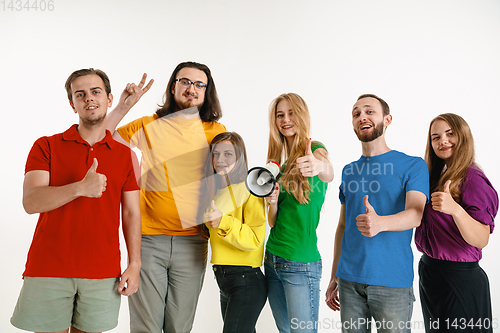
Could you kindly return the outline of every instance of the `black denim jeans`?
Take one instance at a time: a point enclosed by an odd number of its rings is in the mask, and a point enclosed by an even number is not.
[[[220,298],[221,310],[224,323],[223,333],[251,333],[255,332],[255,326],[261,311],[265,304],[267,297],[267,284],[264,276],[260,268],[253,268],[249,266],[214,265],[213,269],[220,291]]]

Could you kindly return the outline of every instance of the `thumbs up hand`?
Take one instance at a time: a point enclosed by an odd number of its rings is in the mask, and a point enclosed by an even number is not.
[[[220,224],[221,219],[223,215],[223,213],[219,210],[215,204],[214,200],[211,201],[211,206],[213,211],[204,214],[204,222],[206,222],[209,227],[213,228],[217,228]]]
[[[451,215],[454,212],[458,205],[453,198],[450,193],[449,188],[452,180],[448,180],[444,186],[444,192],[436,192],[432,193],[431,198],[432,208],[436,211]]]
[[[312,177],[318,175],[322,170],[323,162],[319,160],[314,156],[312,152],[311,145],[312,140],[310,138],[307,143],[306,147],[305,156],[301,157],[296,160],[299,170],[304,177]]]
[[[82,180],[81,182],[82,186],[82,196],[93,198],[100,198],[105,190],[106,190],[107,180],[106,176],[97,172],[98,162],[96,158],[94,158],[93,163]]]
[[[361,234],[367,237],[372,237],[376,235],[383,230],[382,222],[374,209],[369,202],[367,194],[363,199],[363,203],[366,209],[366,213],[358,215],[356,218],[357,223],[356,224]]]

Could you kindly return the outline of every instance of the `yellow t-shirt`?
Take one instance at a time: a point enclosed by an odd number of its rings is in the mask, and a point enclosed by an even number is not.
[[[140,118],[118,129],[119,133],[124,140],[130,143],[141,151],[141,177],[138,183],[141,189],[141,212],[142,234],[151,235],[163,234],[168,235],[194,235],[199,233],[196,225],[202,222],[197,222],[197,217],[200,195],[201,182],[204,176],[203,168],[209,153],[209,144],[216,135],[226,131],[225,126],[217,122],[204,122],[198,117],[190,119],[181,118],[176,113],[159,118],[156,114]]]
[[[258,267],[262,265],[265,238],[266,222],[264,203],[263,198],[259,198],[254,196],[249,193],[244,183],[238,183],[225,188],[218,191],[214,199],[215,205],[223,214],[219,227],[215,229],[209,227],[210,237],[210,241],[212,252],[211,263],[218,265],[234,265]]]

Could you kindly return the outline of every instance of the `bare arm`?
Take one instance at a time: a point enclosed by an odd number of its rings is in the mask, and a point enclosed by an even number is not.
[[[338,278],[336,275],[336,273],[341,253],[341,247],[343,235],[345,228],[346,204],[342,204],[341,208],[339,220],[335,235],[334,250],[334,255],[331,274],[331,278],[329,284],[326,294],[326,303],[332,310],[336,311],[340,310],[340,304],[338,294]]]
[[[127,84],[125,88],[120,97],[118,104],[112,111],[108,113],[106,121],[106,127],[111,132],[112,136],[115,132],[117,125],[130,110],[151,87],[154,81],[153,79],[144,87],[146,81],[147,75],[145,72],[138,86],[133,83]]]
[[[370,204],[368,200],[368,196],[364,197],[363,201],[366,208],[366,214],[361,214],[356,217],[358,229],[364,236],[372,237],[383,231],[399,231],[408,230],[419,226],[421,222],[422,216],[426,201],[426,196],[424,193],[417,191],[408,191],[406,194],[405,210],[393,215],[381,216],[377,215],[376,211]]]
[[[317,148],[313,154],[318,160],[322,163],[321,170],[318,174],[318,176],[321,181],[329,183],[330,182],[334,179],[334,170],[332,165],[328,158],[328,154],[326,150],[322,148]]]
[[[267,214],[269,226],[272,228],[275,224],[277,219],[278,205],[279,189],[279,185],[277,182],[276,185],[275,189],[272,194],[264,198],[267,202]]]
[[[452,216],[459,230],[461,235],[467,243],[478,248],[483,248],[489,243],[490,227],[472,218],[450,195],[449,188],[451,181],[448,181],[444,187],[444,192],[434,192],[431,196],[431,200],[433,209]]]
[[[311,147],[312,140],[309,139],[306,150],[305,155],[301,157],[297,158],[296,162],[299,169],[301,173],[304,177],[312,177],[318,175],[321,181],[326,182],[330,182],[333,180],[334,176],[333,166],[331,164],[328,158],[328,154],[326,150],[322,148],[317,148],[313,154]]]
[[[462,236],[467,243],[478,248],[483,248],[487,245],[489,241],[490,231],[490,226],[482,223],[472,218],[458,203],[456,208],[451,214]]]
[[[128,255],[128,266],[122,275],[118,290],[123,296],[129,296],[137,291],[139,284],[139,276],[141,264],[141,222],[139,200],[139,190],[133,191],[122,192],[122,225],[124,237],[126,243]]]
[[[97,198],[101,197],[106,187],[106,177],[102,174],[97,173],[97,169],[98,163],[96,158],[84,178],[80,181],[62,186],[50,186],[50,172],[43,170],[35,170],[26,172],[23,185],[23,207],[28,214],[41,213],[50,211],[56,209],[81,196]]]
[[[128,147],[132,148],[133,146],[132,144],[124,140],[121,135],[120,135],[118,131],[115,131],[113,134],[113,139],[118,142]]]

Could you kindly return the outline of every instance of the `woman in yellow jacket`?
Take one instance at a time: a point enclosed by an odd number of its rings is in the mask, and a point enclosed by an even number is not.
[[[210,242],[212,253],[211,261],[216,279],[220,289],[220,298],[221,310],[224,323],[223,333],[250,333],[255,332],[255,325],[267,298],[267,286],[265,278],[260,268],[262,265],[266,223],[265,211],[263,198],[259,198],[250,194],[245,185],[245,178],[248,171],[245,145],[241,136],[233,132],[226,132],[218,135],[212,140],[210,147],[210,154],[206,164],[206,188],[208,193],[203,193],[206,210],[203,219],[210,233]]]

